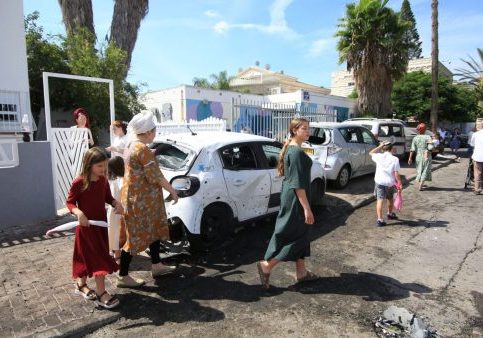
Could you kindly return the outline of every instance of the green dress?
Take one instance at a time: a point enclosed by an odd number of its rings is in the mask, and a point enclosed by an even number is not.
[[[305,189],[308,200],[310,197],[310,176],[312,161],[303,151],[300,147],[290,144],[284,157],[284,168],[285,176],[282,185],[280,210],[277,217],[276,222],[275,229],[264,257],[266,261],[273,258],[283,261],[294,261],[310,256],[310,252],[309,225],[305,223],[305,217],[302,205],[301,205],[295,192],[295,189]]]
[[[432,175],[431,171],[432,167],[432,158],[430,153],[428,159],[424,159],[424,154],[428,147],[428,141],[431,141],[431,137],[428,135],[416,135],[413,139],[411,146],[411,152],[416,152],[416,158],[415,158],[417,174],[416,181],[420,182],[432,180]]]

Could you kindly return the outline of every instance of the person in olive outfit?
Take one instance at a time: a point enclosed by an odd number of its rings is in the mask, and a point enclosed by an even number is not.
[[[310,177],[312,160],[301,148],[302,143],[309,139],[309,122],[301,117],[291,120],[289,131],[290,135],[281,152],[277,169],[279,176],[284,176],[281,194],[281,203],[276,222],[275,229],[265,254],[264,260],[257,262],[257,266],[261,283],[263,288],[269,288],[269,279],[272,269],[281,261],[294,261],[296,266],[296,277],[298,282],[313,280],[319,277],[305,268],[305,258],[310,256],[309,226],[314,223],[314,217],[309,203],[310,191]]]

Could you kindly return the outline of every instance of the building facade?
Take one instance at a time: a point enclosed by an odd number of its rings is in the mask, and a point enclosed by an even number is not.
[[[352,71],[341,70],[331,73],[331,95],[342,96],[347,97],[354,91],[355,87],[355,80]],[[431,58],[421,58],[419,59],[413,59],[408,62],[408,67],[407,72],[422,71],[427,73],[431,73]],[[453,76],[452,72],[445,66],[439,61],[439,75],[447,77],[452,80]]]

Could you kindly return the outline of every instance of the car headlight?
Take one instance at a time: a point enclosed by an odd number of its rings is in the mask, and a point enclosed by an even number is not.
[[[200,182],[198,178],[191,176],[179,176],[173,178],[170,183],[176,191],[177,194],[180,198],[194,195],[200,188]]]

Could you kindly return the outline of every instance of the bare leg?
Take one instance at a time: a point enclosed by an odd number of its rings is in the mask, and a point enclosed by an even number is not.
[[[424,181],[420,181],[419,186],[419,190],[422,190],[423,189]]]
[[[77,285],[79,286],[83,286],[81,285],[87,284],[87,277],[79,277],[81,278],[77,278]]]
[[[103,294],[105,290],[105,276],[95,276],[96,288],[96,292],[99,296]]]
[[[268,261],[264,260],[260,261],[260,264],[264,273],[270,273],[271,271],[280,261],[276,259],[271,259]]]
[[[388,201],[388,213],[392,213],[394,208],[394,200],[392,197],[391,199],[387,199]]]
[[[304,259],[298,259],[296,262],[296,278],[298,279],[302,278],[306,276],[307,272]]]
[[[377,217],[379,220],[383,220],[383,212],[382,212],[384,200],[382,199],[377,199],[376,208]]]

